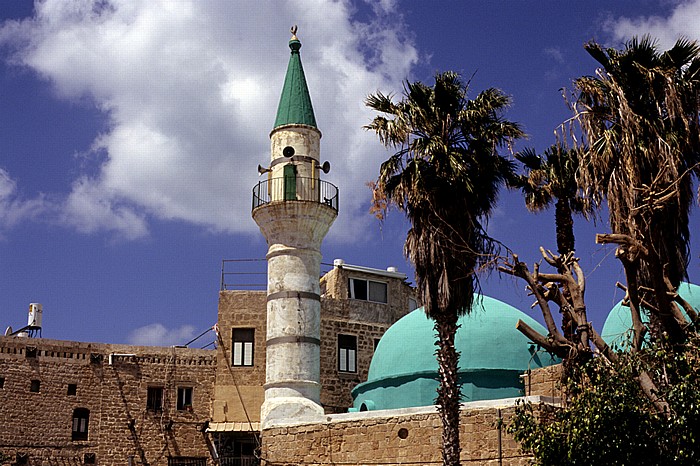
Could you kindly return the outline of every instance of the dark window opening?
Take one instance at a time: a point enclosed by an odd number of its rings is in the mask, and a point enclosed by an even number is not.
[[[388,303],[388,292],[387,283],[355,278],[349,278],[349,297],[352,299],[362,300],[381,303]]]
[[[341,372],[347,372],[354,373],[358,370],[356,368],[357,348],[357,337],[352,335],[348,335],[338,334],[338,370]]]
[[[87,440],[88,438],[89,410],[85,408],[76,408],[73,413],[72,426],[72,441],[83,440]]]
[[[84,456],[84,464],[96,464],[96,454],[94,453],[85,453]]]
[[[232,334],[233,346],[232,362],[233,366],[253,366],[254,334],[254,329],[248,328],[234,328]]]
[[[4,377],[0,377],[0,389],[3,389],[4,387],[5,379]]]
[[[296,183],[297,171],[295,165],[289,164],[284,166],[283,170],[284,184],[284,200],[296,200]]]
[[[40,380],[31,380],[30,391],[31,392],[37,393],[40,392]]]
[[[77,393],[77,384],[68,384],[67,389],[67,395],[70,396],[75,396]]]
[[[225,432],[220,433],[213,433],[213,438],[216,449],[219,454],[220,466],[256,466],[260,465],[260,461],[256,458],[256,443],[259,443],[259,438],[253,434],[238,432]]]
[[[148,387],[147,392],[147,410],[154,411],[161,411],[163,406],[163,387]]]
[[[192,408],[192,395],[193,391],[192,387],[179,387],[177,395],[177,410],[188,410]]]
[[[374,340],[374,352],[376,352],[378,345],[380,341],[380,339],[376,338]]]
[[[20,466],[28,465],[29,463],[29,454],[25,452],[21,452],[16,454],[15,459],[15,465]]]

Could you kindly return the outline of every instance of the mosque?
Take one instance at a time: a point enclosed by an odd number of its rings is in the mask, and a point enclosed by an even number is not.
[[[218,464],[226,466],[333,464],[440,464],[440,423],[434,403],[437,380],[433,323],[426,317],[405,274],[390,266],[385,270],[353,265],[336,258],[332,269],[320,278],[321,242],[337,216],[339,188],[319,178],[330,166],[321,162],[320,137],[300,57],[301,44],[293,28],[290,58],[271,140],[270,166],[259,166],[260,175],[267,175],[253,190],[253,217],[268,242],[267,292],[222,289],[219,296],[216,349],[165,348],[51,340],[18,335],[0,336],[0,464],[27,465],[129,464],[136,465],[201,466]],[[529,460],[503,427],[512,415],[517,401],[524,399],[543,409],[558,404],[556,383],[559,370],[558,361],[532,343],[514,328],[519,319],[546,335],[546,330],[528,315],[498,300],[486,297],[476,300],[471,313],[461,318],[456,340],[463,399],[461,418],[462,459],[466,465],[525,465]],[[620,304],[613,309],[602,333],[622,344],[630,325]],[[680,293],[700,310],[700,288],[690,284]]]

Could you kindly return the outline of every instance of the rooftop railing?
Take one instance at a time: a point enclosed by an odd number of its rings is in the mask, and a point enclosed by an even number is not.
[[[253,189],[253,195],[252,210],[272,202],[297,201],[308,201],[321,203],[326,205],[336,211],[338,210],[338,188],[334,185],[330,183],[316,178],[300,177],[278,177],[260,181]]]

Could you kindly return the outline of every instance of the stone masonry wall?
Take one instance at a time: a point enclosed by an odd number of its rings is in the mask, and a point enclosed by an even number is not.
[[[262,434],[262,465],[286,466],[301,465],[350,464],[356,465],[397,464],[442,464],[440,453],[441,435],[441,422],[433,407],[400,410],[354,413],[330,416],[327,422],[309,425],[300,425],[264,430]],[[463,407],[460,420],[461,458],[463,464],[490,466],[525,466],[531,458],[522,454],[518,444],[505,430],[513,415],[515,409],[512,402],[501,405],[495,402],[469,403]],[[531,401],[541,404],[542,400],[535,397]]]
[[[558,398],[562,398],[561,380],[563,367],[560,363],[556,365],[549,366],[532,370],[522,375],[521,378],[524,384],[525,396],[542,396]]]
[[[131,456],[133,465],[168,465],[168,457],[210,457],[206,435],[202,431],[209,419],[215,370],[215,351],[180,348],[145,347],[9,337],[0,337],[0,378],[4,379],[0,393],[0,451],[13,459],[27,455],[27,465],[73,465],[89,463],[94,455],[94,464],[127,464]],[[72,417],[75,408],[89,409],[88,439],[72,441]],[[164,387],[163,404],[161,411],[150,411],[146,409],[148,387]],[[192,387],[192,409],[176,410],[177,387]],[[111,353],[133,354],[137,356],[114,356],[111,366],[108,359]],[[32,380],[40,381],[38,393],[30,390]],[[75,394],[69,394],[68,384],[76,384]]]
[[[217,365],[212,414],[212,422],[247,422],[249,417],[251,422],[260,422],[260,406],[264,400],[266,333],[266,291],[221,291],[219,296],[218,317],[218,327],[221,340],[217,349]],[[232,328],[254,328],[253,366],[232,366],[232,332]]]
[[[321,297],[321,402],[327,413],[346,412],[352,405],[351,389],[357,384],[366,381],[375,343],[394,322],[406,313],[410,288],[400,280],[394,279],[389,289],[390,300],[405,303],[392,308],[386,304],[343,298]],[[221,291],[219,298],[218,325],[221,340],[217,353],[217,367],[212,416],[212,422],[248,422],[260,422],[260,406],[264,400],[266,321],[266,293],[261,291]],[[231,365],[232,328],[251,328],[255,329],[254,362],[253,367],[236,367]],[[357,337],[357,371],[353,373],[338,372],[338,352],[337,343],[339,334],[353,335]],[[335,275],[331,272],[326,277]]]

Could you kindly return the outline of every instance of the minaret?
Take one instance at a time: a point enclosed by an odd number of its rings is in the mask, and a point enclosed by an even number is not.
[[[262,428],[267,428],[284,421],[318,421],[324,413],[320,403],[320,249],[322,241],[337,215],[338,201],[338,189],[331,184],[320,180],[320,171],[329,172],[329,163],[320,164],[320,132],[317,127],[299,53],[302,43],[297,39],[295,25],[289,44],[291,55],[279,104],[274,128],[270,134],[271,144],[271,162],[269,168],[258,167],[260,174],[267,173],[267,180],[261,181],[253,190],[253,218],[259,226],[268,243],[267,327],[265,400],[261,409]]]

